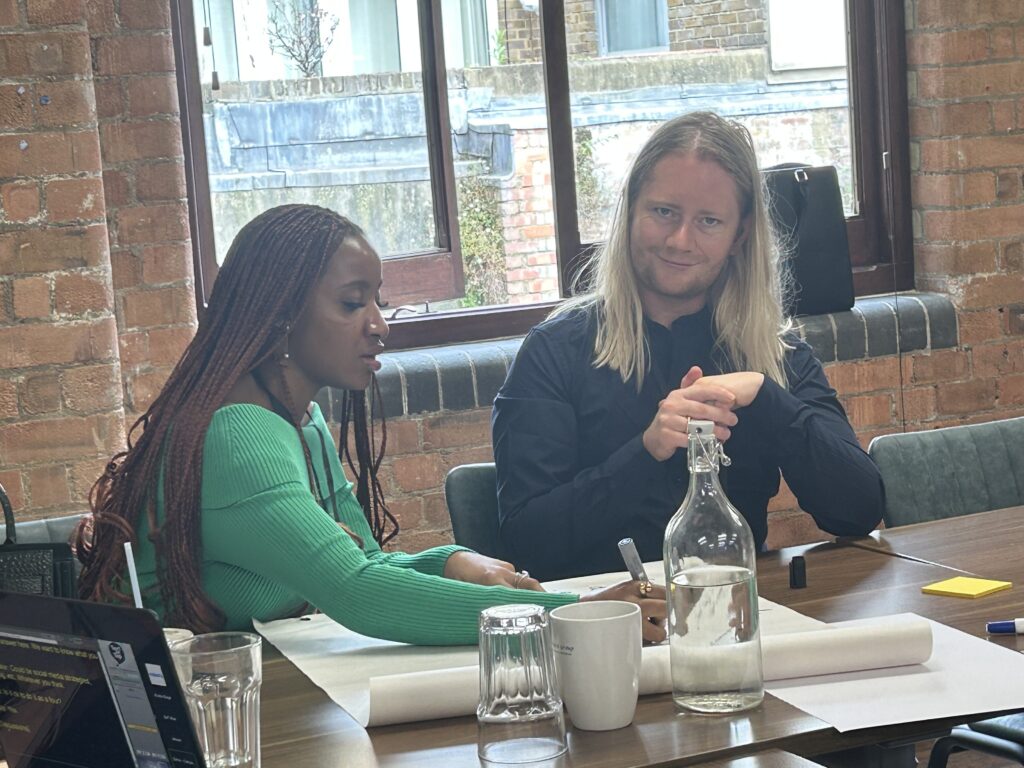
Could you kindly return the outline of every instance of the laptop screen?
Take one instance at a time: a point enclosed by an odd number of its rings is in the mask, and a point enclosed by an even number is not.
[[[107,768],[115,766],[146,768],[179,768],[204,765],[160,627],[150,611],[64,599],[0,592],[0,754],[11,768]]]

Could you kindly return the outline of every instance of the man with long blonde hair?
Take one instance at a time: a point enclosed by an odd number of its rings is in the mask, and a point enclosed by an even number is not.
[[[659,127],[639,152],[628,175],[606,240],[585,269],[584,292],[565,302],[527,336],[495,402],[492,422],[502,538],[514,561],[542,579],[622,569],[616,543],[627,535],[635,540],[644,560],[660,559],[665,525],[685,495],[687,427],[690,418],[711,420],[733,463],[722,475],[730,499],[749,522],[759,547],[767,535],[767,503],[778,492],[780,472],[820,528],[838,535],[863,535],[879,524],[884,494],[877,470],[862,449],[820,365],[784,314],[779,252],[768,215],[752,139],[743,125],[702,111],[676,118]]]

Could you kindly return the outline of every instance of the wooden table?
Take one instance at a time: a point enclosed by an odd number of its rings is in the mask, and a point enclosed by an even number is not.
[[[912,611],[977,635],[983,634],[985,618],[1015,618],[1020,612],[1019,587],[976,601],[923,595],[920,586],[956,574],[950,568],[999,563],[999,571],[976,571],[1016,582],[1024,582],[1024,559],[1019,558],[1019,537],[1010,535],[1012,510],[886,531],[870,539],[796,547],[764,554],[759,560],[758,584],[761,595],[825,622]],[[612,732],[586,732],[568,729],[569,754],[549,764],[552,768],[628,768],[632,766],[709,765],[741,767],[801,765],[769,751],[775,749],[812,759],[817,755],[884,742],[914,741],[934,737],[959,721],[950,720],[912,723],[840,734],[825,723],[773,697],[755,711],[734,717],[714,718],[678,714],[668,694],[641,698],[633,725]],[[363,768],[478,766],[475,719],[468,717],[363,730],[278,652],[266,645],[262,699],[263,768],[348,767]],[[788,587],[788,563],[796,553],[806,557],[808,587],[796,591]],[[1020,649],[1022,637],[1001,637],[994,641]],[[752,754],[768,762],[729,763]],[[990,523],[1000,534],[977,536]],[[939,556],[961,564],[953,567],[937,561]]]

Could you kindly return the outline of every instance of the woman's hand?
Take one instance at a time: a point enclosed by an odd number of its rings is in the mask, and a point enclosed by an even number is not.
[[[539,582],[524,571],[518,573],[512,564],[469,551],[463,550],[454,553],[447,559],[444,571],[444,577],[456,580],[490,586],[498,586],[537,591],[544,591]]]
[[[733,408],[739,408],[747,406],[754,400],[763,384],[765,374],[749,371],[707,376],[700,379],[700,383],[714,385],[726,389],[735,397]]]
[[[724,378],[720,376],[704,377],[700,368],[694,365],[682,380],[679,388],[669,393],[661,402],[653,420],[643,434],[643,445],[656,460],[663,461],[671,457],[675,451],[688,445],[687,430],[690,418],[715,422],[714,432],[720,441],[727,441],[731,433],[729,428],[737,423],[737,417],[731,412],[736,407],[736,395],[725,386],[712,380]]]
[[[666,638],[665,622],[667,615],[666,593],[664,587],[652,584],[650,593],[645,596],[641,595],[639,582],[628,580],[581,595],[580,601],[611,600],[631,602],[641,606],[643,641],[650,643],[660,643]]]

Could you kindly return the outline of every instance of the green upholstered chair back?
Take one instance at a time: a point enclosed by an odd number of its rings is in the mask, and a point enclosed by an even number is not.
[[[876,437],[869,445],[868,452],[879,467],[885,487],[886,501],[883,518],[887,527],[891,527],[1003,508],[1024,504],[1024,417],[979,424]]]
[[[15,524],[17,539],[18,544],[68,543],[83,515],[69,515],[69,516],[21,522]]]
[[[448,473],[445,480],[445,494],[456,543],[470,548],[482,554],[505,560],[499,536],[498,508],[495,463],[477,463],[457,466]]]

